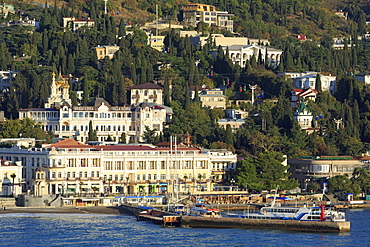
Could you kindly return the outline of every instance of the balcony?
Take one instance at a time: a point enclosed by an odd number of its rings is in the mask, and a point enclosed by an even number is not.
[[[150,95],[149,98],[152,99],[157,99],[158,96],[156,95]]]

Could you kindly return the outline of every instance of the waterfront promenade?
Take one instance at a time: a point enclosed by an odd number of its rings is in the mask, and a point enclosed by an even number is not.
[[[4,212],[3,208],[0,210],[0,214],[4,214],[25,213],[29,213],[31,214],[36,213],[59,214],[100,214],[117,215],[121,214],[118,208],[113,206],[96,206],[94,207],[38,207],[40,208],[32,207],[6,207]]]

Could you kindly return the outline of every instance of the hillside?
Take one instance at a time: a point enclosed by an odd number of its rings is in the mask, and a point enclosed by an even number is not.
[[[250,1],[244,0],[227,2],[210,0],[204,1],[200,0],[195,2],[214,5],[217,9],[234,14],[235,31],[241,35],[256,38],[273,38],[285,36],[295,36],[299,34],[306,35],[309,39],[318,40],[324,35],[337,36],[349,36],[355,29],[360,34],[366,32],[365,22],[370,11],[367,1],[362,1],[350,2],[342,0],[317,1],[313,0],[303,1],[303,0],[275,1]],[[179,11],[180,6],[189,2],[183,0],[167,1],[162,2],[142,0],[138,1],[130,0],[111,0],[107,2],[107,9],[110,14],[118,19],[123,18],[128,22],[132,22],[142,25],[146,22],[155,20],[155,6],[158,5],[159,13],[160,18],[166,19],[171,18],[171,22],[176,22],[176,17]],[[96,3],[99,7],[99,11],[104,12],[104,1],[87,1],[77,0],[73,1],[69,0],[64,1],[56,0],[57,7],[67,6],[76,11],[78,10],[82,16],[90,16],[86,13],[92,3]],[[348,12],[348,20],[345,20],[335,15],[335,11],[342,11]],[[22,3],[32,5],[33,1],[42,4],[46,3],[41,0],[32,1],[26,0]],[[53,1],[51,5],[55,4]]]

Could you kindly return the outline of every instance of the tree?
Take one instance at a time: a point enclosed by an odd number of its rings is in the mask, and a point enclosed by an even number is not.
[[[152,130],[148,127],[150,126],[145,126],[145,129],[143,137],[144,137],[146,143],[150,143],[152,144],[156,142],[158,138],[157,139],[156,132],[157,130],[156,129],[152,129]]]
[[[15,186],[14,182],[16,177],[16,174],[14,173],[9,176],[12,178],[12,193],[14,196],[15,192]]]
[[[88,137],[88,141],[98,141],[98,139],[96,131],[93,127],[92,121],[90,119],[89,126]]]
[[[298,181],[294,179],[289,179],[290,174],[286,172],[289,167],[282,164],[286,158],[281,153],[272,151],[274,152],[266,152],[262,153],[256,158],[248,158],[242,161],[237,163],[236,174],[235,173],[236,182],[239,186],[243,186],[244,188],[247,183],[249,189],[255,189],[257,190],[266,189],[270,190],[275,188],[279,185],[282,190],[286,190],[296,188],[298,185]]]

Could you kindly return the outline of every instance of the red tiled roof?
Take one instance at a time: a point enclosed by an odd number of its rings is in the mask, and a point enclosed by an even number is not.
[[[93,146],[84,144],[77,141],[71,138],[67,138],[69,139],[60,140],[56,143],[44,146],[45,148],[49,148],[54,147],[59,149],[63,148],[76,149],[74,148],[85,149],[91,149],[95,148]]]

